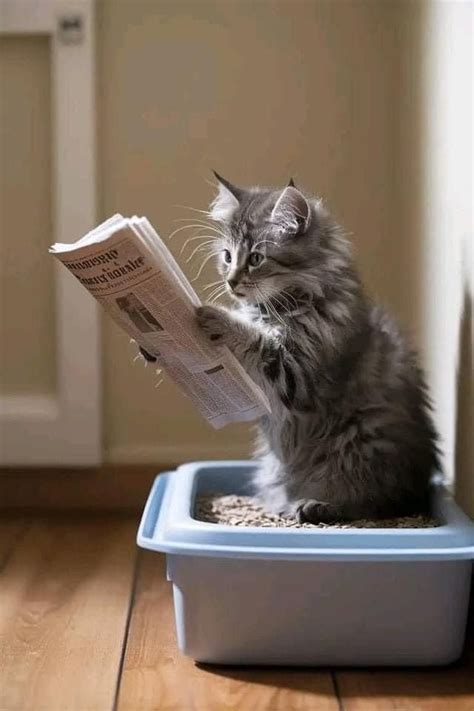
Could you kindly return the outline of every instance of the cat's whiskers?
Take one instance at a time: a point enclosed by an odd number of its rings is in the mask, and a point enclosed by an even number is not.
[[[214,288],[206,297],[208,299],[212,298],[216,295],[215,294],[222,290],[227,290],[227,286],[223,283],[221,283],[221,284]]]
[[[207,210],[198,209],[190,206],[182,205],[173,205],[173,207],[182,209],[186,209],[203,214],[209,217],[210,217],[210,212]]]
[[[287,301],[291,300],[294,304],[294,306],[297,310],[299,308],[299,304],[295,298],[289,293],[285,290],[279,292],[280,297],[281,296]]]
[[[198,252],[206,249],[208,245],[213,244],[215,239],[211,239],[201,244],[194,248],[190,256],[186,259],[186,263],[189,263],[192,259],[197,252],[198,254]]]
[[[226,294],[228,289],[224,286],[217,290],[217,293],[213,293],[208,302],[213,304],[214,303],[220,298]]]
[[[292,322],[293,312],[277,297],[280,297],[282,293],[279,293],[278,296],[274,296],[270,297],[283,309],[283,315],[282,317],[285,321],[285,327],[291,335],[294,331],[293,327],[294,323]],[[287,318],[285,319],[285,314]]]
[[[286,314],[291,317],[291,313],[287,306],[274,295],[274,296],[271,297],[276,304],[282,308],[284,314]]]
[[[202,262],[198,272],[191,280],[191,283],[195,282],[200,276],[205,266],[209,261],[212,258],[220,254],[222,250],[215,250],[217,251],[210,252],[208,256]]]
[[[220,293],[214,297],[210,303],[213,304],[214,304],[221,298],[225,295],[224,293]]]
[[[270,323],[270,315],[267,307],[265,301],[261,301],[259,305],[264,309],[266,313],[266,317]],[[261,294],[263,300],[264,298],[262,293],[262,295]],[[260,291],[258,288],[257,286],[257,290]]]
[[[217,280],[217,281],[211,283],[204,286],[203,289],[204,290],[214,287],[217,285],[220,285],[225,283],[221,280]]]
[[[202,235],[198,235],[188,238],[185,242],[181,248],[180,253],[181,256],[188,244],[199,239],[204,240],[212,237],[213,241],[215,238],[210,235],[204,235],[200,234]]]
[[[271,303],[270,300],[267,304],[268,307],[275,320],[276,320],[285,328],[286,328],[286,324],[285,323],[278,313],[275,308]]]
[[[268,319],[273,319],[277,321],[285,328],[285,324],[278,314],[275,310],[271,303],[271,299],[267,300],[263,292],[260,287],[256,285],[257,291],[263,300],[262,304],[267,312]]]
[[[228,235],[226,234],[215,225],[208,222],[196,219],[184,218],[179,218],[174,221],[179,222],[191,222],[196,225],[200,224],[202,228],[205,228],[210,230],[221,236],[223,239],[227,239]]]
[[[192,224],[185,225],[179,227],[175,230],[167,237],[167,241],[169,241],[176,235],[180,232],[187,229],[192,229],[192,228],[201,230],[202,228],[203,230],[203,225],[199,225],[199,224],[194,223]]]
[[[262,322],[264,321],[263,316],[259,301],[257,301],[256,304],[257,307],[259,312],[260,320]]]
[[[284,303],[281,299],[281,292],[277,292],[279,293],[273,294],[270,298],[270,300],[274,301],[276,305],[280,306],[282,309],[284,313],[289,313],[287,314],[291,315],[291,312],[287,304]]]

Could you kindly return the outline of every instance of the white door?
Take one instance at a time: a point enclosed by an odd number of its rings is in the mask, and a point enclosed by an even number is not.
[[[0,391],[0,465],[54,465],[93,465],[99,463],[101,456],[101,395],[99,318],[95,302],[60,264],[54,264],[54,307],[55,359],[55,383],[50,392],[33,393]],[[45,36],[49,37],[51,96],[52,233],[50,243],[74,241],[94,226],[96,219],[94,65],[94,0],[66,2],[50,0],[0,0],[0,42],[7,34],[12,42],[14,37]],[[17,270],[18,281],[24,278],[20,264]],[[6,177],[9,165],[1,165]],[[3,235],[3,239],[14,239],[15,235]],[[7,334],[10,339],[16,338],[13,332]],[[29,289],[26,278],[24,288]]]

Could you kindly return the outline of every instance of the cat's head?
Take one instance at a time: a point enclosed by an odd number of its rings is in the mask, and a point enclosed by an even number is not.
[[[234,298],[254,302],[264,302],[291,288],[307,286],[312,270],[320,260],[319,237],[325,214],[319,201],[308,198],[294,185],[293,180],[284,188],[278,190],[265,188],[239,188],[215,173],[218,183],[218,192],[210,207],[209,216],[217,222],[220,235],[218,239],[218,269],[230,293]]]

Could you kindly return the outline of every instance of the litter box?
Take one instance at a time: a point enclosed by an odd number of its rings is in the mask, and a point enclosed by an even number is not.
[[[203,522],[193,519],[195,498],[202,493],[252,495],[252,462],[220,462],[189,463],[155,479],[137,532],[140,547],[167,553],[167,578],[172,581],[178,645],[182,652],[200,662],[230,664],[346,666],[391,665],[442,665],[455,661],[463,650],[474,550],[474,526],[442,487],[434,487],[434,513],[441,523],[439,527],[412,529],[312,529],[240,527]]]

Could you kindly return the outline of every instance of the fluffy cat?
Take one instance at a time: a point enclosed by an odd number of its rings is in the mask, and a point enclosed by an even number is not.
[[[313,523],[407,515],[427,510],[430,479],[439,466],[435,432],[430,416],[426,387],[415,356],[388,315],[370,302],[363,290],[344,234],[319,200],[308,197],[291,182],[285,189],[238,188],[216,174],[220,188],[208,214],[217,224],[220,273],[237,306],[234,310],[208,305],[197,308],[197,321],[212,341],[226,345],[269,397],[273,413],[258,421],[258,468],[255,478],[256,488],[266,508]]]

